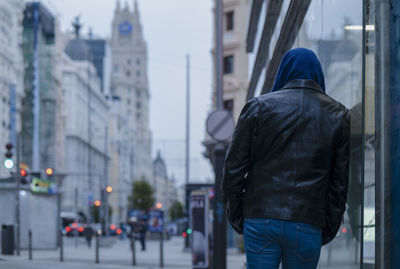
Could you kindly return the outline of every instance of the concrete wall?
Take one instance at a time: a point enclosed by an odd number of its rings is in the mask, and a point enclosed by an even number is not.
[[[21,239],[21,248],[23,249],[28,247],[28,230],[32,229],[32,243],[34,249],[47,249],[56,248],[57,218],[57,209],[56,196],[42,195],[33,194],[29,191],[20,191],[20,215],[21,227],[20,231]],[[16,202],[15,191],[8,189],[0,189],[0,225],[5,224],[11,224],[15,226],[15,214]]]

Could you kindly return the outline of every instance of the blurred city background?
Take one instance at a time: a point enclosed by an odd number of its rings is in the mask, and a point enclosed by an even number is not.
[[[311,48],[318,56],[325,72],[327,93],[351,110],[351,159],[348,207],[336,239],[322,250],[319,268],[383,268],[388,254],[384,228],[375,229],[376,212],[381,212],[380,227],[384,227],[392,212],[386,194],[374,191],[390,185],[390,181],[374,179],[390,170],[381,164],[386,153],[385,145],[377,142],[379,137],[390,138],[390,134],[376,126],[390,115],[381,112],[389,90],[386,68],[380,61],[390,58],[384,52],[392,42],[386,28],[391,13],[400,8],[393,0],[190,0],[44,0],[40,1],[0,0],[0,207],[1,243],[0,268],[125,268],[133,266],[140,268],[245,268],[243,238],[235,233],[226,221],[219,187],[222,171],[221,165],[233,127],[246,101],[271,89],[282,54],[294,47]],[[379,204],[381,211],[376,211],[375,204]]]

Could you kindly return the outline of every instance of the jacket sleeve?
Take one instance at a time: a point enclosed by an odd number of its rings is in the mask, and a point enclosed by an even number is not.
[[[245,105],[241,113],[229,146],[226,157],[223,173],[223,178],[221,186],[224,200],[227,204],[227,216],[233,228],[241,235],[243,228],[242,204],[241,197],[243,193],[245,177],[250,167],[251,145],[252,138],[255,132],[256,120],[258,115],[259,109],[258,101],[254,98]]]
[[[346,207],[347,193],[348,192],[349,176],[350,143],[350,124],[349,111],[347,110],[344,117],[340,134],[337,139],[335,150],[334,160],[328,192],[327,217],[326,225],[323,230],[322,244],[325,245],[334,239],[338,230],[339,230]]]

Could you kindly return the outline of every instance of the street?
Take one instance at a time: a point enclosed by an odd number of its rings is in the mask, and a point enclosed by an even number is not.
[[[74,238],[66,238],[64,250],[64,262],[59,262],[59,250],[41,250],[33,251],[33,260],[29,262],[27,250],[22,251],[20,256],[10,256],[0,255],[0,269],[51,269],[55,268],[59,269],[82,268],[89,269],[93,268],[116,269],[128,268],[147,269],[159,268],[159,241],[147,241],[147,251],[140,251],[139,242],[136,243],[136,256],[137,266],[132,266],[132,254],[128,240],[119,240],[111,247],[106,247],[100,248],[100,263],[95,265],[95,254],[94,241],[90,249],[84,243],[82,238],[79,238],[79,246],[75,249],[74,242]],[[191,253],[182,251],[183,242],[181,237],[172,237],[171,240],[165,242],[164,249],[164,268],[191,268]],[[245,256],[234,251],[228,251],[227,262],[227,268],[232,269],[244,269]]]

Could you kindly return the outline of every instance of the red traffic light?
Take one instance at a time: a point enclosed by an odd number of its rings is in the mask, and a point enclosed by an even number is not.
[[[122,231],[119,227],[116,231],[116,232],[118,235],[122,234]]]
[[[5,144],[7,145],[5,146],[8,151],[11,151],[13,147],[13,144],[11,143],[7,143],[9,144]]]
[[[84,227],[80,226],[78,229],[79,232],[83,232],[84,231]]]
[[[182,237],[186,238],[187,237],[187,233],[185,232],[183,232],[182,235]]]
[[[52,168],[47,168],[46,170],[46,174],[49,176],[53,175],[54,172]]]
[[[22,177],[26,177],[27,175],[27,171],[25,169],[21,168],[20,171],[20,176]]]
[[[113,189],[112,188],[111,186],[107,186],[106,188],[106,192],[109,193],[111,193]]]

